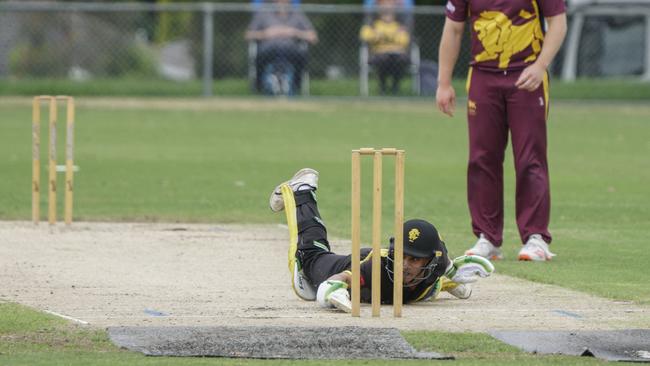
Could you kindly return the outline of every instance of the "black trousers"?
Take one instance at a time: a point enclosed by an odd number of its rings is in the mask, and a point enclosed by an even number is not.
[[[387,94],[387,82],[389,78],[392,78],[392,84],[390,90],[391,94],[397,94],[399,90],[399,85],[409,63],[408,57],[404,54],[390,53],[386,53],[382,54],[377,54],[372,57],[369,63],[374,66],[379,78],[380,88],[381,94]]]
[[[301,89],[302,77],[303,71],[307,63],[308,55],[306,48],[298,47],[266,47],[258,53],[255,63],[256,63],[256,87],[259,92],[263,91],[262,77],[267,65],[276,62],[285,61],[292,65],[294,69],[294,73],[292,89],[296,94],[299,94]]]
[[[327,239],[327,230],[320,216],[318,209],[314,191],[300,191],[295,193],[297,224],[298,222],[298,244],[297,257],[308,280],[316,287],[325,280],[333,275],[350,269],[351,265],[351,255],[341,255],[331,252],[329,243]]]

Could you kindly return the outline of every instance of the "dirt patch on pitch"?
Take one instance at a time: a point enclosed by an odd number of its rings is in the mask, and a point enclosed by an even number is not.
[[[204,111],[296,111],[319,112],[327,109],[327,105],[317,101],[296,100],[285,98],[168,98],[148,98],[102,97],[84,97],[75,99],[77,108],[98,108],[144,110],[181,110]],[[32,99],[23,97],[7,97],[0,100],[0,105],[15,106],[31,106]],[[333,105],[330,109],[336,108]]]
[[[362,308],[362,318],[356,319],[344,314],[319,308],[315,303],[301,301],[291,291],[287,266],[287,229],[279,226],[100,223],[74,223],[70,229],[60,226],[52,228],[45,224],[36,227],[28,222],[0,222],[0,301],[18,302],[40,310],[47,310],[86,322],[93,326],[192,325],[215,326],[235,325],[320,326],[361,326],[452,331],[482,331],[503,329],[542,330],[602,330],[650,327],[650,307],[609,300],[554,286],[533,283],[498,274],[478,283],[470,300],[457,300],[445,294],[437,301],[405,306],[401,319],[392,318],[392,308],[384,306],[381,319],[370,318],[368,306]],[[335,243],[335,251],[349,251],[349,242]]]

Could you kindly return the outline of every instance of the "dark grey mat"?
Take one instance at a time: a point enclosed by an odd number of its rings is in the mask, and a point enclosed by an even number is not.
[[[116,345],[151,356],[199,356],[280,359],[384,359],[388,358],[401,359],[449,359],[453,358],[436,353],[421,353],[416,351],[401,335],[397,329],[391,328],[331,327],[263,327],[252,326],[248,327],[108,327],[109,338]]]
[[[650,362],[650,329],[634,329],[632,330],[600,331],[502,331],[495,331],[489,332],[492,336],[504,342],[530,352],[542,354],[559,354],[595,357],[610,361],[621,361]]]

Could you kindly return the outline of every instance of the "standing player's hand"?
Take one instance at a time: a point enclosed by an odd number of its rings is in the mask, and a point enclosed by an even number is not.
[[[436,99],[437,105],[439,110],[448,116],[453,117],[456,102],[456,98],[455,93],[453,86],[449,85],[438,85],[436,95]]]
[[[527,67],[523,70],[515,84],[516,88],[523,89],[529,91],[534,91],[539,87],[543,80],[544,76],[546,72],[546,69],[537,63],[534,63]]]

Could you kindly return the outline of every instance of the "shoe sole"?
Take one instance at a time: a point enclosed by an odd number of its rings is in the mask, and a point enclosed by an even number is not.
[[[303,176],[309,174],[313,174],[317,176],[319,175],[317,171],[313,169],[309,168],[303,168],[296,172],[292,178],[282,183],[275,188],[277,189],[273,192],[277,194],[279,193],[276,193],[279,188],[280,187],[285,184],[289,184],[292,181],[297,180]]]
[[[550,261],[551,259],[552,258],[548,257],[544,259],[534,259],[530,256],[526,254],[521,254],[518,256],[518,260],[520,261],[524,261],[539,262]]]
[[[289,184],[291,181],[296,180],[304,175],[309,174],[314,174],[318,177],[319,173],[315,170],[310,168],[303,168],[296,172],[292,178],[288,180],[281,183],[273,190],[272,195],[280,196],[282,195],[281,191],[281,187],[286,184]],[[275,212],[279,212],[283,210],[285,208],[283,207],[277,210],[274,210],[271,206],[271,210]]]
[[[312,301],[316,300],[316,294],[315,294],[313,289],[309,290],[312,294],[308,295],[306,293],[303,297],[303,293],[307,292],[308,290],[300,290],[296,288],[296,285],[294,281],[292,281],[291,285],[294,292],[296,296],[305,301]],[[303,286],[308,286],[307,284],[303,284]]]

